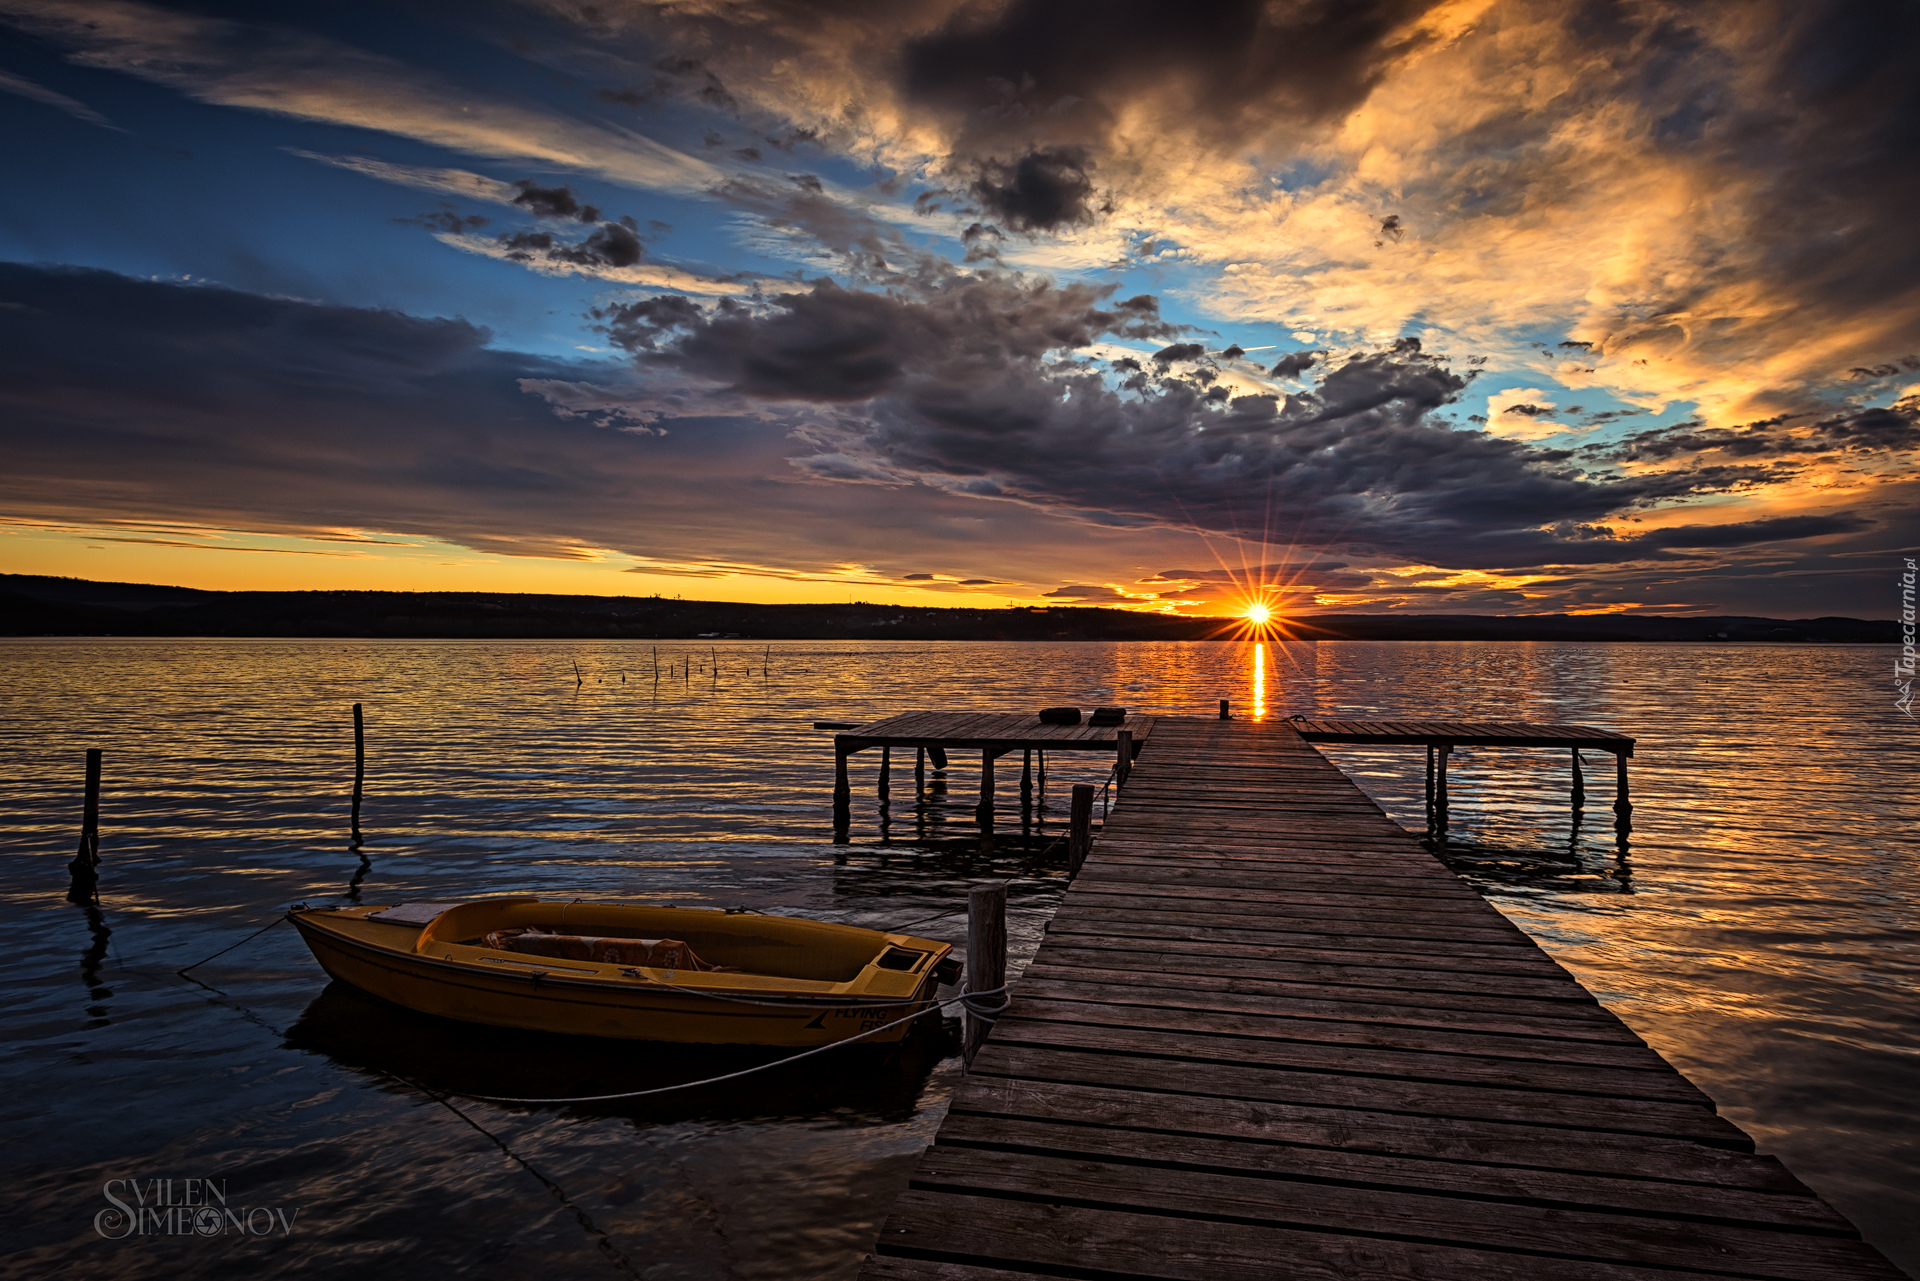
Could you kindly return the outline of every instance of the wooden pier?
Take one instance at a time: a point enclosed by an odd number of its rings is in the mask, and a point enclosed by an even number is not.
[[[1805,1281],[1895,1280],[1902,1275],[1773,1158],[1754,1155],[1752,1141],[1529,939],[1402,830],[1285,722],[1161,719],[1043,942],[955,1095],[947,1118],[881,1229],[863,1281],[1009,1281],[1021,1277],[1240,1279],[1460,1278],[1464,1281],[1668,1281],[1687,1275]]]

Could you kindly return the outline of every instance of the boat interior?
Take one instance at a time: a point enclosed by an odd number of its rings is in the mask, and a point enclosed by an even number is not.
[[[917,971],[938,945],[918,949],[898,944],[879,932],[829,923],[708,909],[568,902],[519,898],[475,901],[444,912],[422,931],[415,950],[423,952],[435,944],[526,951],[544,955],[570,955],[573,948],[541,936],[559,936],[581,940],[588,953],[572,959],[601,960],[591,952],[597,941],[609,960],[699,970],[720,970],[773,977],[834,983],[851,982],[873,963],[886,970]],[[682,943],[699,964],[675,961],[663,944]],[[619,940],[634,940],[635,947],[620,947]],[[651,945],[653,957],[639,957]]]

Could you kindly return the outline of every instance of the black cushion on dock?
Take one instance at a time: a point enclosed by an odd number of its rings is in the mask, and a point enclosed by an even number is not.
[[[1095,709],[1089,720],[1089,725],[1118,725],[1124,723],[1127,713],[1127,709],[1123,707],[1103,707]]]
[[[1052,724],[1078,725],[1081,721],[1081,713],[1078,707],[1054,707],[1040,709],[1039,718],[1042,723]]]

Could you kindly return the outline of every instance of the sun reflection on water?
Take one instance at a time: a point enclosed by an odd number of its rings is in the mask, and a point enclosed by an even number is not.
[[[1253,645],[1253,661],[1251,671],[1251,694],[1252,716],[1255,721],[1264,719],[1267,712],[1266,689],[1267,683],[1266,660],[1266,648],[1264,642],[1255,641]]]

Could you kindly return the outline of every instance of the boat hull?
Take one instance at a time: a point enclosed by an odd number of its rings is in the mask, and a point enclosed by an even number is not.
[[[299,909],[289,914],[321,967],[333,978],[419,1013],[504,1028],[608,1038],[687,1043],[809,1048],[857,1038],[873,1044],[900,1040],[914,1015],[929,1009],[937,988],[936,963],[944,959],[949,946],[915,939],[934,955],[913,974],[881,974],[882,983],[855,980],[833,985],[836,991],[780,990],[762,976],[733,976],[639,969],[486,952],[434,942],[426,929],[409,938],[381,935],[395,927],[368,923],[364,917],[379,909],[360,909],[353,915]],[[864,931],[881,940],[902,938]]]

